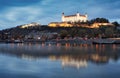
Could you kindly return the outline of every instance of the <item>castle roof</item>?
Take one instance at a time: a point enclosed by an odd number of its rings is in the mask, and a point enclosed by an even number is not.
[[[64,16],[67,17],[73,17],[77,15],[67,15],[69,16]]]
[[[78,15],[69,15],[67,16],[63,16],[66,17],[74,17]],[[83,17],[87,17],[84,15],[80,15],[79,13],[79,16]]]

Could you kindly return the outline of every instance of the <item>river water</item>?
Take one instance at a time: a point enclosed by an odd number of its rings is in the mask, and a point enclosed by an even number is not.
[[[120,58],[119,60],[120,54],[120,45],[110,44],[112,45],[106,45],[100,44],[102,45],[83,44],[79,45],[73,44],[72,45],[68,44],[63,45],[59,44],[52,45],[50,44],[0,44],[0,78],[120,78]]]

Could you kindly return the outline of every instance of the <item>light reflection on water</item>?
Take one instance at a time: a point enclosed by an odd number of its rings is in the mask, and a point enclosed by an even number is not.
[[[119,59],[120,55],[120,52],[119,54],[120,49],[120,45],[110,44],[112,45],[106,45],[100,44],[102,45],[81,44],[80,45],[74,44],[72,44],[72,45],[68,43],[64,45],[58,44],[53,45],[51,44],[32,44],[28,43],[30,44],[0,44],[0,68],[0,77],[4,77],[5,78],[9,77],[14,78],[27,78],[25,77],[34,78],[54,78],[52,77],[61,78],[71,78],[75,77],[76,78],[80,77],[85,78],[87,77],[100,78],[104,76],[106,78],[120,77],[120,75],[118,74],[120,71],[120,67],[119,69],[120,63]]]

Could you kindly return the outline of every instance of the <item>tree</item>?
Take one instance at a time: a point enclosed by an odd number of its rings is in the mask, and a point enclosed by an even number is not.
[[[112,37],[114,33],[114,32],[113,28],[106,28],[105,33],[106,36],[108,37]]]
[[[116,20],[115,22],[112,22],[112,23],[115,27],[119,26],[119,24]]]
[[[96,23],[109,23],[109,20],[105,18],[97,18],[93,19],[89,22],[93,23],[91,24]]]
[[[84,29],[80,29],[78,32],[79,36],[84,37],[86,35],[87,31]]]
[[[77,33],[78,35],[78,29],[76,28],[71,28],[73,29],[70,29],[69,33],[73,38]]]
[[[68,32],[65,30],[61,30],[60,33],[60,35],[62,39],[68,35]]]

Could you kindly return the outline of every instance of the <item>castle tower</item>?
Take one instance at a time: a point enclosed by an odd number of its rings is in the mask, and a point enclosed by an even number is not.
[[[78,12],[76,13],[76,17],[74,21],[74,22],[78,22],[80,15],[80,13]]]
[[[85,13],[86,21],[85,22],[89,21],[88,20],[88,15],[89,14]]]
[[[64,22],[65,21],[64,16],[64,11],[62,14],[62,22]]]
[[[89,14],[85,13],[85,16],[88,17],[88,15]]]
[[[78,11],[76,14],[77,18],[80,14]]]

